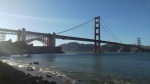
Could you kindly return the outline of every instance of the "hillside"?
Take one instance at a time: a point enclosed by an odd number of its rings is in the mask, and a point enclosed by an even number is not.
[[[139,50],[138,48],[126,46],[114,44],[106,44],[101,46],[101,51],[104,52],[146,52],[144,51],[150,52],[150,49],[145,49]],[[87,52],[92,52],[94,48],[94,44],[80,44],[76,42],[69,42],[71,43],[63,44],[59,45],[59,47],[62,47],[64,52],[70,51],[74,51]]]
[[[63,48],[63,51],[82,51],[80,52],[89,51],[93,51],[94,46],[92,45],[94,44],[80,44],[76,42],[69,42],[71,43],[63,44],[62,44],[58,46]]]

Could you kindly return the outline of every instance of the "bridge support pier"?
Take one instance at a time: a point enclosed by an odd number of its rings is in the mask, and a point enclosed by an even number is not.
[[[51,46],[52,44],[52,40],[49,36],[47,39],[47,46]]]
[[[25,28],[22,28],[21,38],[22,39],[20,40],[25,42],[26,40],[26,32]]]
[[[56,42],[56,35],[54,31],[53,33],[52,44],[52,46],[55,46]]]
[[[94,34],[94,41],[95,39],[94,44],[94,49],[95,47],[94,52],[101,52],[100,47],[100,16],[96,17],[95,16],[95,20],[94,29],[95,27],[94,31],[95,29]]]
[[[25,43],[26,39],[26,32],[25,28],[22,28],[22,32],[19,28],[17,36],[17,41],[24,41]]]
[[[21,36],[21,30],[19,28],[17,35],[17,41],[21,41],[21,38],[20,40]]]
[[[56,36],[54,32],[53,35],[51,35],[49,34],[47,38],[47,46],[54,46],[55,48],[55,41],[56,43],[55,39],[56,41]]]

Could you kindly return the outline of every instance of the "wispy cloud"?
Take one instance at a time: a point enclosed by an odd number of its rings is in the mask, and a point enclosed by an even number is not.
[[[11,17],[19,18],[24,19],[37,20],[43,21],[56,22],[65,22],[67,21],[63,19],[49,18],[39,17],[31,16],[21,15],[8,13],[0,12],[0,15]]]

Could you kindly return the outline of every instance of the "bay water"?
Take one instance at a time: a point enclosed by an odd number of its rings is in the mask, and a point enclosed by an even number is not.
[[[150,84],[150,53],[95,53],[87,52],[81,53],[75,52],[77,53],[71,52],[67,52],[69,53],[55,54],[48,53],[44,54],[31,54],[31,57],[29,57],[18,55],[11,55],[8,62],[8,59],[1,60],[13,66],[16,66],[20,68],[31,66],[35,69],[39,71],[40,74],[42,75],[41,71],[49,72],[50,73],[56,75],[61,78],[67,80],[68,80],[68,84]],[[29,64],[34,62],[38,62],[40,64],[36,65],[29,65]]]

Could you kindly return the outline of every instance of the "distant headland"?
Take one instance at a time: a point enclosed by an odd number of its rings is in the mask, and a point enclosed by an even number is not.
[[[135,47],[128,46],[115,44],[103,44],[105,45],[101,45],[101,52],[150,52],[150,46],[142,46],[142,49],[139,49]],[[87,52],[93,52],[94,46],[94,44],[82,44],[75,42],[69,42],[71,43],[63,44],[59,45],[59,47],[62,47],[64,52],[71,51]]]
[[[33,46],[33,44],[31,44],[29,45],[22,41],[19,41],[13,42],[10,40],[6,41],[4,41],[0,42],[0,55],[5,55],[20,54],[31,54],[46,53],[61,53],[70,51],[85,52],[93,52],[94,46],[94,44],[82,44],[75,42],[71,42],[66,44],[62,44],[57,47],[53,47],[41,46]],[[112,44],[103,44],[105,45],[101,45],[101,52],[150,52],[150,46],[142,46],[142,48],[141,49],[134,47],[122,45]]]

